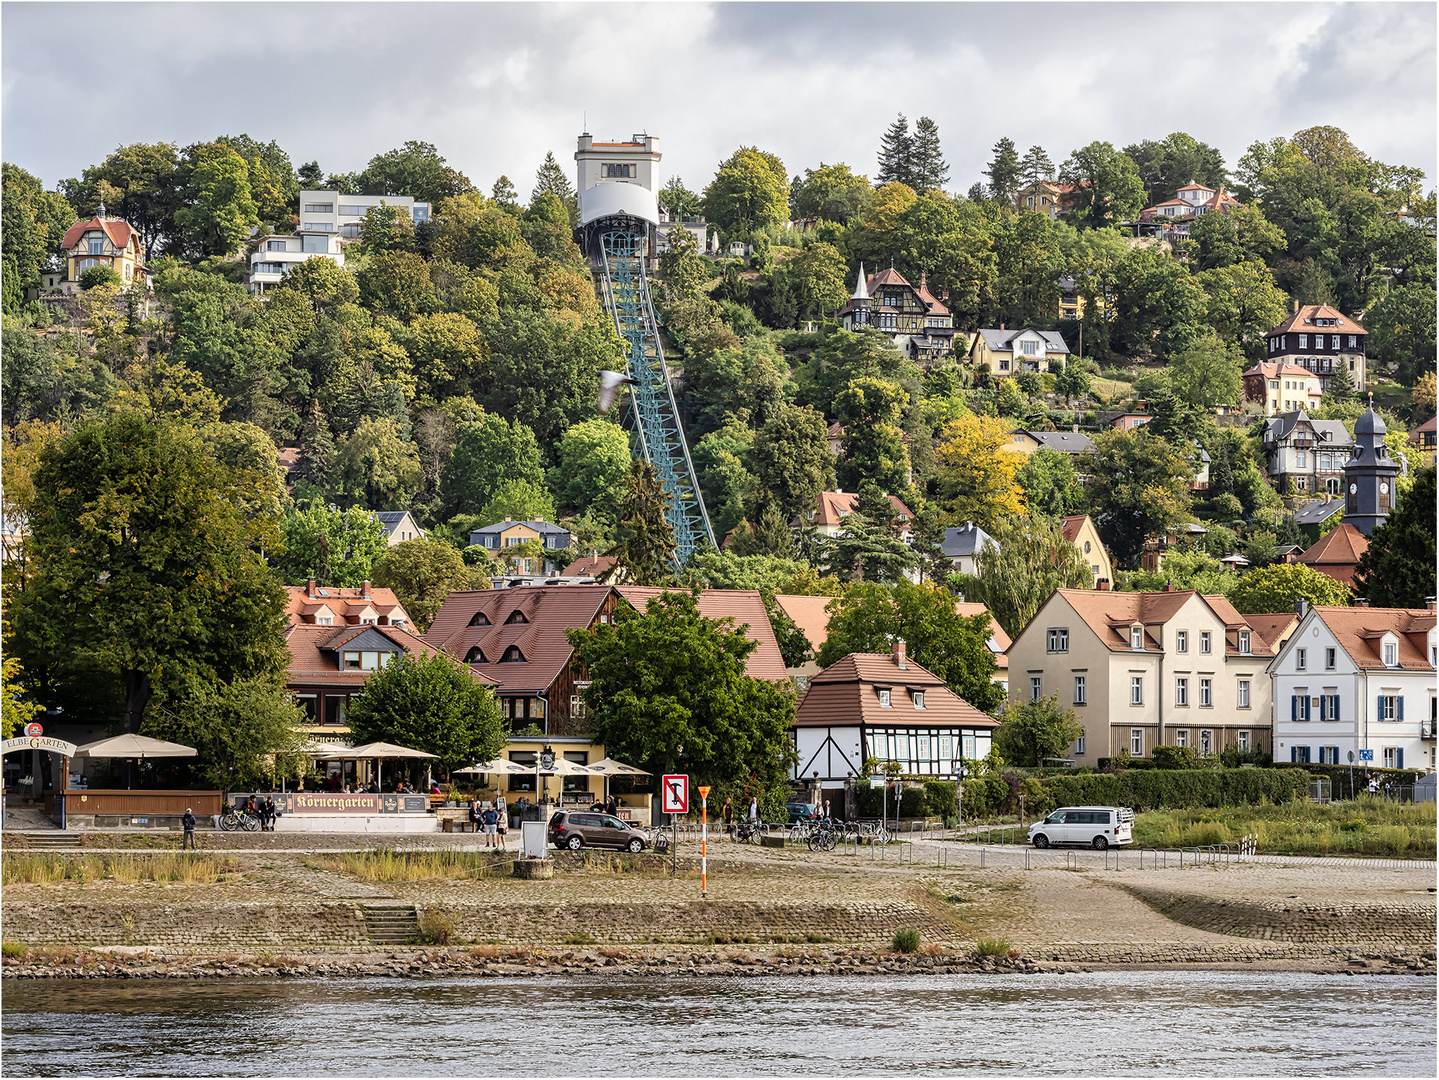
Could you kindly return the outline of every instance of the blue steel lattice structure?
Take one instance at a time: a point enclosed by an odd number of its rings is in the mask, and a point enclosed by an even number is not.
[[[654,466],[668,501],[667,515],[676,536],[676,564],[685,564],[694,553],[716,544],[696,478],[664,362],[644,264],[645,232],[611,228],[600,233],[604,298],[620,334],[629,346],[626,374],[637,382],[631,389],[626,419],[635,451]],[[644,229],[643,223],[635,222],[638,231]]]

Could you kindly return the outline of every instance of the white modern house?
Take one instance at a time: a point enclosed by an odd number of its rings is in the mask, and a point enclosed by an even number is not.
[[[344,267],[344,244],[359,238],[361,224],[369,210],[382,205],[398,207],[406,211],[417,225],[430,219],[430,204],[405,196],[383,195],[351,195],[325,190],[304,190],[299,195],[300,216],[299,225],[295,234],[269,236],[260,240],[256,251],[251,255],[249,284],[252,292],[262,293],[267,286],[276,284],[298,264],[314,257],[324,257]]]
[[[1439,651],[1434,604],[1425,609],[1386,609],[1363,607],[1314,607],[1303,612],[1298,626],[1267,668],[1273,683],[1275,760],[1347,765],[1352,750],[1356,766],[1434,769],[1436,704],[1435,661]]]
[[[326,258],[343,268],[344,256],[340,236],[319,233],[268,236],[261,240],[256,251],[251,255],[249,285],[251,292],[263,293],[266,287],[278,284],[295,266],[312,258]]]

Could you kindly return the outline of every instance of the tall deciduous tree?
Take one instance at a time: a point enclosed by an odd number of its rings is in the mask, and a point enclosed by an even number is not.
[[[1090,479],[1087,484],[1096,525],[1108,550],[1119,563],[1132,567],[1146,543],[1180,522],[1190,507],[1189,483],[1194,471],[1190,454],[1141,429],[1104,431],[1093,437],[1085,465]]]
[[[227,256],[237,251],[260,221],[250,187],[248,166],[241,156],[224,144],[210,144],[191,148],[187,153],[190,159],[185,206],[175,213],[175,222],[182,231],[188,248],[200,255]]]
[[[991,527],[994,544],[986,543],[976,557],[976,575],[964,582],[966,599],[983,603],[1009,635],[1017,636],[1057,588],[1089,588],[1093,581],[1093,574],[1079,549],[1064,539],[1057,519],[1035,514],[1020,518],[1004,518]]]
[[[773,496],[786,520],[812,509],[819,492],[829,489],[834,481],[834,459],[829,450],[827,427],[821,414],[808,407],[784,405],[756,433],[750,456],[760,483]]]
[[[475,513],[488,501],[494,491],[506,480],[525,480],[543,484],[544,473],[541,467],[539,447],[533,432],[522,424],[507,421],[493,413],[487,413],[481,419],[459,425],[454,450],[442,473],[441,487],[449,513]]]
[[[1217,188],[1225,183],[1227,175],[1222,154],[1216,149],[1182,132],[1175,132],[1160,140],[1146,140],[1124,148],[1124,153],[1134,162],[1147,190],[1146,195],[1149,205],[1173,198],[1180,187],[1193,183]]]
[[[1038,767],[1046,758],[1060,758],[1084,731],[1072,710],[1059,706],[1057,695],[1013,705],[1004,712],[1001,724],[995,733],[995,745],[1004,761],[1023,767]]]
[[[1293,611],[1297,601],[1303,599],[1316,606],[1348,606],[1351,594],[1346,586],[1302,563],[1288,564],[1282,563],[1246,571],[1227,592],[1229,600],[1241,614],[1283,613]],[[1430,514],[1430,536],[1433,528]]]
[[[845,431],[842,442],[842,454],[835,467],[837,479],[843,490],[857,490],[862,482],[871,481],[887,492],[899,491],[908,486],[909,458],[902,440],[901,416],[907,399],[904,391],[897,384],[864,376],[851,381],[834,399],[834,410]]]
[[[1374,607],[1422,607],[1427,599],[1436,595],[1435,549],[1436,483],[1434,466],[1418,471],[1411,488],[1391,514],[1371,535],[1369,546],[1356,569],[1357,587]]]
[[[307,720],[277,674],[264,677],[242,678],[223,684],[195,678],[155,702],[144,720],[143,732],[148,736],[193,747],[198,753],[193,762],[182,762],[196,782],[223,790],[254,789],[277,783],[281,777],[298,778],[313,766],[313,758],[306,754],[306,738],[300,726]]]
[[[1133,161],[1106,142],[1097,141],[1073,151],[1062,168],[1060,175],[1062,181],[1076,186],[1070,196],[1072,208],[1069,215],[1071,221],[1080,227],[1095,228],[1111,226],[1121,221],[1132,220],[1145,205],[1145,188]]]
[[[506,726],[493,693],[477,681],[464,665],[440,652],[425,656],[408,652],[368,676],[363,693],[351,700],[347,717],[356,742],[383,741],[435,754],[444,769],[452,769],[497,756],[505,743]]]
[[[860,217],[867,208],[872,197],[872,190],[867,176],[854,174],[846,164],[840,163],[829,165],[822,163],[817,169],[806,169],[802,178],[797,178],[797,185],[792,192],[794,200],[794,211],[797,216],[846,224]]]
[[[178,687],[187,675],[220,682],[276,674],[284,668],[283,594],[256,552],[279,539],[272,517],[242,514],[239,501],[254,498],[255,475],[240,477],[208,455],[199,434],[177,423],[122,410],[104,420],[88,422],[41,450],[28,512],[30,532],[26,547],[36,573],[14,605],[16,642],[27,666],[83,677],[117,676],[125,689],[124,731],[135,733],[154,693]]]
[[[1221,404],[1238,405],[1240,398],[1244,359],[1237,344],[1220,340],[1211,333],[1173,357],[1167,367],[1168,383],[1173,392],[1186,403],[1206,412]]]
[[[970,520],[988,530],[1001,516],[1022,513],[1024,509],[1023,493],[1016,479],[1017,472],[1024,463],[1024,456],[1006,449],[1010,442],[1007,425],[992,417],[963,416],[951,421],[942,430],[936,454],[941,498],[947,509],[959,520]]]
[[[376,559],[369,575],[375,585],[393,590],[401,605],[413,621],[416,633],[426,633],[447,596],[452,591],[489,588],[490,583],[484,567],[474,568],[465,564],[459,551],[451,544],[425,537],[418,537],[384,549]]]
[[[434,205],[442,200],[475,191],[474,185],[463,174],[450,167],[432,144],[410,139],[399,148],[374,156],[356,180],[359,193],[373,195],[403,195]]]
[[[591,419],[570,427],[560,439],[555,452],[557,463],[548,473],[550,489],[555,492],[561,513],[570,514],[588,512],[602,520],[613,522],[617,500],[629,468],[631,455],[628,436],[620,426],[607,420]]]
[[[948,687],[975,707],[992,712],[1003,700],[1003,690],[992,681],[996,663],[987,643],[992,633],[988,614],[969,617],[957,614],[953,595],[944,587],[900,581],[891,588],[868,582],[854,586],[832,607],[825,643],[817,659],[824,668],[852,652],[889,653],[894,640],[903,639],[913,660],[944,680]]]
[[[340,444],[336,451],[333,478],[335,490],[341,498],[375,510],[404,509],[410,498],[419,490],[422,480],[418,456],[412,444],[402,438],[395,421],[388,418],[364,419],[351,435]]]
[[[271,554],[270,561],[281,580],[288,584],[301,584],[313,575],[318,584],[355,587],[371,577],[373,564],[388,548],[388,534],[383,524],[368,510],[362,507],[332,510],[323,505],[313,505],[307,508],[292,510],[281,522],[282,541]]]
[[[643,614],[620,606],[612,624],[568,632],[577,662],[587,667],[592,681],[584,696],[596,739],[602,740],[609,752],[658,774],[685,772],[706,783],[752,781],[764,785],[782,785],[794,760],[789,733],[794,715],[794,699],[789,689],[746,675],[745,659],[757,646],[728,620],[713,621],[700,615],[695,598],[686,592],[670,592],[649,601]]]
[[[720,165],[714,179],[704,190],[704,205],[707,218],[719,228],[722,236],[751,233],[755,230],[781,224],[787,219],[789,181],[782,162],[776,155],[751,147],[741,147]]]
[[[667,516],[668,498],[661,485],[654,464],[634,458],[631,463],[627,485],[619,504],[621,539],[614,551],[618,565],[635,584],[645,586],[659,584],[671,579],[677,544],[674,530]]]

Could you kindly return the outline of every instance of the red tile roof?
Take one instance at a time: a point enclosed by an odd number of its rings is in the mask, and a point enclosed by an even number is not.
[[[1165,623],[1174,616],[1187,600],[1196,594],[1193,590],[1141,593],[1089,590],[1060,589],[1058,594],[1063,596],[1100,641],[1113,651],[1131,651],[1129,628],[1137,621],[1145,626],[1145,651],[1160,652],[1158,639],[1147,628]]]
[[[312,593],[307,592],[308,586],[286,586],[287,599],[286,610],[287,619],[293,624],[309,622],[321,604],[328,607],[337,620],[335,626],[357,624],[366,609],[371,609],[375,615],[390,622],[410,622],[392,589],[371,587],[367,595],[362,595],[361,587],[316,586]]]
[[[463,660],[477,646],[487,661],[481,669],[495,680],[504,694],[535,694],[548,689],[569,664],[574,652],[564,631],[592,626],[613,589],[607,585],[566,585],[451,592],[423,639]],[[518,646],[523,662],[498,662],[510,646]],[[480,614],[488,621],[481,625],[470,624]],[[521,621],[507,622],[518,611]]]
[[[1360,335],[1368,335],[1361,323],[1351,317],[1344,315],[1334,307],[1327,305],[1301,305],[1299,309],[1282,322],[1267,332],[1272,336],[1293,330],[1302,331],[1309,329],[1319,332],[1342,333]],[[1313,326],[1311,321],[1316,318],[1336,319],[1336,326]]]
[[[1247,615],[1243,616],[1245,621],[1263,641],[1271,652],[1277,651],[1280,643],[1297,620],[1297,615],[1293,612],[1282,612]]]
[[[890,654],[851,653],[813,677],[797,705],[795,726],[857,725],[861,722],[872,725],[959,726],[981,728],[997,728],[997,721],[949,690],[940,678],[909,659],[902,670]],[[915,708],[908,690],[923,690],[925,708]],[[891,688],[891,707],[880,704],[876,688]]]
[[[617,560],[615,556],[601,555],[593,555],[576,560],[563,570],[562,575],[566,577],[579,576],[593,576],[598,578],[610,572],[616,564]]]
[[[832,526],[840,523],[843,516],[853,511],[857,497],[857,493],[826,491],[817,495],[815,516],[807,522],[815,526]],[[895,495],[889,496],[895,510],[909,518],[913,516],[908,507]],[[801,519],[797,519],[799,524],[806,523]],[[904,527],[908,527],[907,521]]]
[[[102,229],[116,247],[123,250],[128,246],[133,231],[130,225],[123,221],[94,217],[90,220],[73,224],[66,232],[61,244],[61,250],[68,251],[74,247],[84,233],[92,229]]]
[[[298,464],[301,452],[299,447],[283,447],[278,449],[277,460],[279,467],[287,473]]]
[[[734,627],[743,629],[745,636],[758,645],[746,659],[746,673],[752,677],[769,680],[788,680],[788,674],[759,592],[752,590],[732,590],[706,589],[698,594],[697,603],[701,615],[713,620],[732,619]],[[616,586],[616,591],[637,610],[643,612],[650,599],[668,591],[658,587]]]
[[[774,597],[782,609],[804,634],[816,656],[827,640],[827,626],[831,613],[826,610],[829,604],[838,598],[829,596],[781,595]]]
[[[1286,361],[1276,362],[1262,361],[1242,373],[1244,377],[1257,376],[1267,378],[1271,378],[1287,376],[1298,376],[1318,380],[1318,376],[1304,367]]]
[[[1353,586],[1355,568],[1369,545],[1369,540],[1352,524],[1344,522],[1326,534],[1315,544],[1298,556],[1297,562],[1304,563],[1346,585]]]
[[[1419,445],[1423,442],[1422,435],[1426,433],[1436,433],[1436,417],[1432,417],[1411,431],[1408,442],[1414,445]]]
[[[429,643],[395,626],[379,625],[350,625],[338,627],[292,624],[284,631],[291,658],[288,667],[288,682],[289,686],[326,685],[361,688],[370,672],[342,669],[340,650],[349,640],[371,631],[378,633],[401,648],[406,654],[433,655],[437,650]],[[491,686],[495,680],[454,661],[481,682]]]
[[[1391,632],[1397,636],[1397,658],[1400,669],[1434,671],[1427,654],[1427,634],[1435,625],[1436,612],[1424,609],[1392,609],[1357,607],[1318,607],[1314,610],[1357,666],[1367,669],[1384,668],[1381,649],[1383,636]]]
[[[1089,516],[1085,514],[1061,518],[1061,528],[1063,539],[1067,542],[1072,544],[1076,541],[1083,526]]]

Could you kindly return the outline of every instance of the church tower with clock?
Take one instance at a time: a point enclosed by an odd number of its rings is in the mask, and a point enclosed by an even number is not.
[[[1394,481],[1401,468],[1389,455],[1385,440],[1387,429],[1383,419],[1373,410],[1372,397],[1370,407],[1357,421],[1355,427],[1356,454],[1344,465],[1346,496],[1344,521],[1355,526],[1365,536],[1371,535],[1375,528],[1386,519],[1394,504]]]

